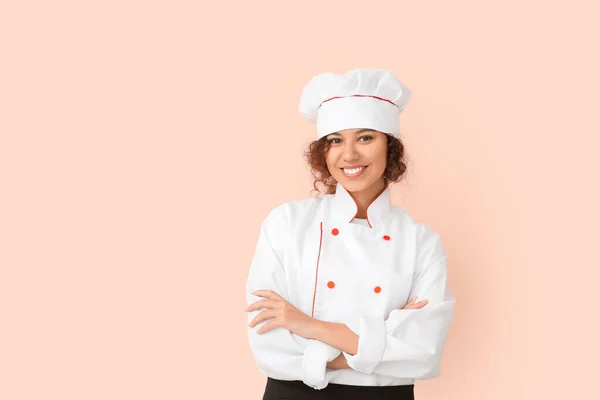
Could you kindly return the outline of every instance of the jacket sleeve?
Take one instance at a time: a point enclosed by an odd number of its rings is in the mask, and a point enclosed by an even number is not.
[[[321,389],[327,386],[328,382],[326,378],[326,364],[341,354],[340,350],[318,340],[306,339],[281,327],[259,334],[256,331],[270,320],[266,320],[253,327],[248,327],[248,333],[251,350],[262,373],[270,378],[285,380],[298,380],[315,389]],[[286,275],[283,263],[284,255],[284,241],[288,232],[287,218],[283,205],[272,210],[262,224],[258,241],[248,275],[246,290],[247,306],[264,298],[250,294],[256,290],[273,290],[290,302]],[[258,309],[248,313],[248,323],[263,310]]]
[[[401,378],[431,379],[441,375],[440,364],[449,327],[454,314],[455,298],[447,282],[447,256],[440,241],[439,235],[430,231],[426,231],[423,243],[423,249],[417,259],[416,277],[411,288],[409,299],[418,296],[417,302],[426,299],[429,303],[420,309],[400,309],[392,310],[387,319],[365,316],[361,316],[355,326],[349,326],[359,337],[357,354],[353,355],[343,352],[349,366],[355,370],[366,373],[373,373]]]

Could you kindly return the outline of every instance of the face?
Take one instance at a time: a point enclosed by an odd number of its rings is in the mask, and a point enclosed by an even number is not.
[[[327,135],[327,139],[330,143],[330,147],[326,155],[326,161],[329,171],[336,181],[342,184],[348,191],[357,192],[367,189],[374,185],[383,186],[383,173],[386,167],[387,159],[387,137],[385,133],[368,129],[348,129]]]

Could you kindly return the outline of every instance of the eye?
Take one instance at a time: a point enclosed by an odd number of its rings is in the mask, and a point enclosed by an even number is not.
[[[365,138],[369,139],[367,140],[372,140],[373,138],[373,137],[369,135],[364,135],[366,136],[361,136],[359,139],[359,140]]]
[[[341,140],[338,138],[333,138],[329,140],[329,143],[336,143],[336,144],[340,142],[334,142],[337,140]]]

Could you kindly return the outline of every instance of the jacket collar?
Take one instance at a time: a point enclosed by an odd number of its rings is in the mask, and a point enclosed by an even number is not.
[[[356,202],[342,184],[338,182],[336,186],[336,192],[332,198],[332,208],[331,213],[333,220],[339,223],[350,223],[356,216],[358,209]],[[390,195],[390,188],[389,184],[370,204],[367,209],[367,219],[368,223],[371,228],[377,227],[382,225],[391,210]]]

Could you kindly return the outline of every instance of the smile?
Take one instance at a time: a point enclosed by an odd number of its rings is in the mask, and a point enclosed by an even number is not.
[[[362,173],[366,167],[367,166],[360,166],[362,167],[352,168],[342,168],[344,172],[345,176],[350,177],[356,177],[362,174]]]

